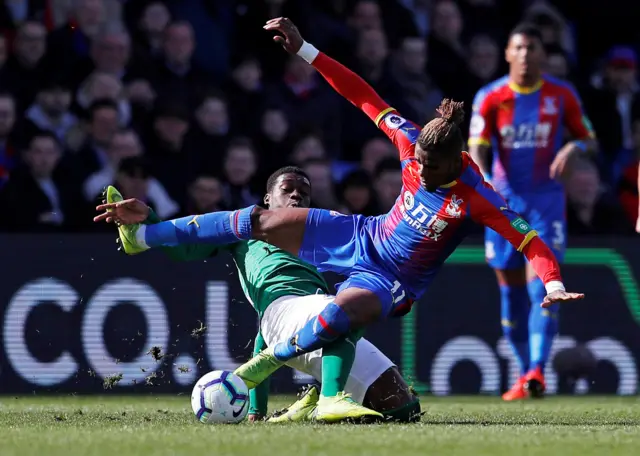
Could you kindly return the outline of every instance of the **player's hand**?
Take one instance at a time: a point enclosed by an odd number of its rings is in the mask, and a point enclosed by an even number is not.
[[[123,225],[143,223],[149,215],[150,211],[148,206],[140,200],[133,198],[114,203],[103,204],[96,207],[96,211],[103,212],[94,218],[94,222],[106,221],[108,223],[125,224]]]
[[[557,303],[562,303],[575,301],[583,299],[585,295],[582,293],[572,293],[560,290],[557,290],[545,296],[544,300],[541,305],[542,308],[547,308]]]
[[[257,414],[249,414],[247,418],[248,421],[252,423],[262,421],[264,420],[264,416],[256,413]]]
[[[570,166],[573,160],[578,156],[581,151],[576,145],[570,142],[563,146],[557,154],[550,166],[549,177],[552,179],[560,179],[566,176],[570,169]]]
[[[278,35],[273,38],[275,42],[281,44],[286,51],[292,54],[297,54],[301,47],[304,41],[299,31],[290,19],[281,17],[269,20],[263,28],[266,30],[278,32],[281,35]]]

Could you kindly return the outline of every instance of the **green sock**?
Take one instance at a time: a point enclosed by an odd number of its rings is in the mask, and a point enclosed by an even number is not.
[[[357,341],[362,337],[362,331],[351,332],[346,338],[338,340],[323,348],[322,365],[322,376],[321,395],[325,397],[330,397],[335,396],[344,389],[352,367],[355,357],[355,349]]]

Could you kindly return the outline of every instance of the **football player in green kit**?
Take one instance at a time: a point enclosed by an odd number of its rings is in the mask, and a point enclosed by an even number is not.
[[[292,359],[286,365],[313,376],[322,383],[320,394],[315,387],[309,388],[303,396],[281,414],[270,418],[268,422],[299,421],[312,420],[330,422],[359,419],[386,419],[400,421],[414,421],[419,419],[420,404],[392,362],[367,340],[354,335],[324,348]],[[333,299],[321,274],[312,266],[282,250],[260,241],[251,240],[220,247],[206,244],[193,244],[162,248],[172,259],[180,261],[207,259],[224,249],[231,254],[236,264],[244,293],[259,315],[260,327],[255,343],[254,355],[270,345],[290,337],[318,314]],[[311,185],[308,176],[298,167],[284,167],[269,176],[264,204],[272,209],[310,206]],[[141,223],[152,224],[162,221],[144,202],[134,199],[125,200],[113,186],[106,191],[106,203],[97,208],[104,212],[94,220],[128,224]],[[251,390],[249,419],[253,421],[266,417],[269,387],[266,381]],[[190,223],[198,224],[197,214]]]

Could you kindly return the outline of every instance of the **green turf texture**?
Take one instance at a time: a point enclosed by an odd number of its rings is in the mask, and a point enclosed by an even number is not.
[[[421,423],[410,425],[310,425],[270,425],[265,423],[211,426],[198,423],[192,413],[188,395],[161,396],[53,396],[0,396],[0,456],[88,456],[92,455],[109,456],[183,455],[188,456],[306,456],[362,456],[459,455],[521,456],[538,455],[620,456],[640,454],[640,397],[565,397],[505,404],[495,397],[452,397],[446,398],[422,397],[424,415]],[[281,398],[271,402],[274,407],[281,407],[294,398]]]

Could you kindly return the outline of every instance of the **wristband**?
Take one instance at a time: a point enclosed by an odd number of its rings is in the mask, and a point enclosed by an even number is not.
[[[545,284],[545,288],[548,295],[556,291],[565,291],[565,288],[562,282],[557,280],[555,281],[551,281]]]
[[[303,43],[297,54],[299,56],[307,62],[307,63],[312,64],[315,59],[319,54],[319,50],[309,43],[303,40]]]

